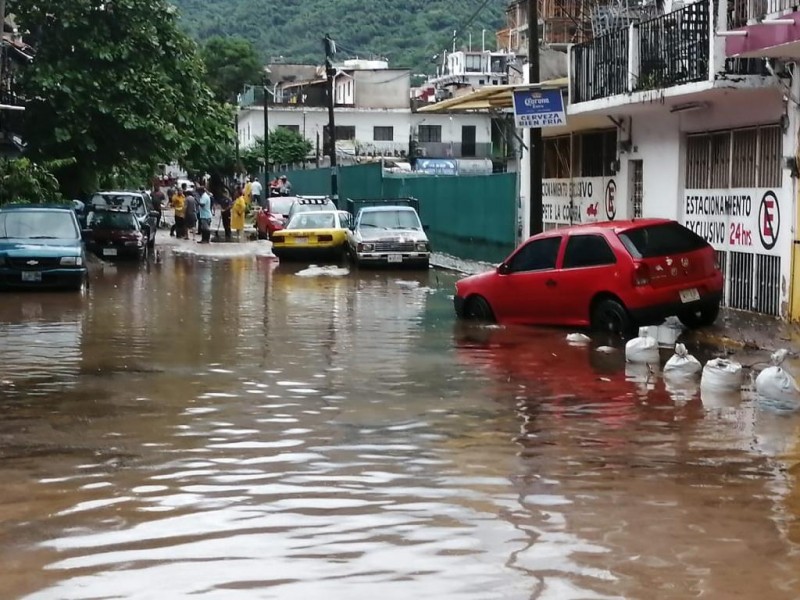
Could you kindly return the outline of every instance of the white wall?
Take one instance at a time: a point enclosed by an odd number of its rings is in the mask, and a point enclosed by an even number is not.
[[[421,124],[442,126],[442,143],[461,142],[461,126],[466,125],[476,125],[476,143],[491,143],[491,120],[489,114],[457,114],[449,115],[413,113],[409,110],[371,110],[344,108],[337,108],[335,114],[335,125],[340,126],[355,126],[356,140],[361,144],[384,148],[401,147],[407,151],[412,130]],[[269,107],[269,126],[272,131],[280,125],[295,125],[306,138],[315,146],[318,133],[321,145],[324,127],[328,124],[328,111],[322,108],[285,108]],[[263,137],[264,123],[262,107],[253,107],[241,111],[239,117],[239,138],[241,148],[246,148],[254,144],[256,139]],[[393,142],[374,142],[374,130],[375,126],[393,126]]]

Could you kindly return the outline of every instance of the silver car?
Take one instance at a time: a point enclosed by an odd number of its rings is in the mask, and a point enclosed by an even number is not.
[[[412,206],[369,206],[360,208],[353,227],[348,233],[348,251],[353,261],[358,265],[387,265],[398,266],[405,265],[428,269],[430,256],[430,244],[416,211]]]

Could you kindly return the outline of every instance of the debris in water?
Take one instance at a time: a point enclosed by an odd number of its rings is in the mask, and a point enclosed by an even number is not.
[[[324,266],[310,265],[309,267],[297,272],[296,275],[300,277],[342,277],[348,275],[350,271],[346,268],[342,268],[334,266]]]

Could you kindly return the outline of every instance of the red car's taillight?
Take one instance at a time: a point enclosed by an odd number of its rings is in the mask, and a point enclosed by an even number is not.
[[[634,286],[644,286],[650,284],[650,268],[645,264],[641,263],[636,266],[634,273]]]

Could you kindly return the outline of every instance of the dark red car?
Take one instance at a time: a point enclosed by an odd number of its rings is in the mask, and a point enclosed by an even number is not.
[[[283,229],[288,222],[288,217],[291,206],[297,198],[292,196],[275,196],[267,199],[266,208],[259,209],[256,218],[256,227],[259,239],[270,239],[275,232]]]
[[[143,260],[147,258],[149,249],[148,237],[142,230],[140,222],[132,211],[128,209],[114,209],[95,207],[92,211],[88,213],[86,227],[82,234],[87,250],[102,258],[112,260],[127,258]]]
[[[586,326],[625,335],[632,333],[638,325],[661,323],[668,316],[677,316],[688,328],[712,324],[717,317],[723,289],[723,276],[716,263],[716,252],[704,239],[675,221],[658,219],[643,219],[632,221],[606,222],[562,228],[533,236],[516,249],[496,270],[467,277],[457,282],[454,300],[456,314],[460,317],[519,324]]]

